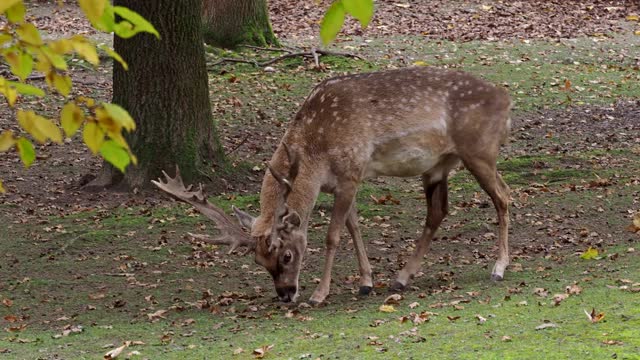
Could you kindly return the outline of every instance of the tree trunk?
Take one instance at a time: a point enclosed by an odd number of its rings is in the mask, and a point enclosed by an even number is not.
[[[241,44],[261,46],[278,45],[270,23],[268,13],[267,0],[204,0],[202,10],[204,39],[207,44],[218,47],[233,48]]]
[[[160,40],[149,34],[139,34],[129,39],[114,38],[114,48],[128,64],[130,70],[126,71],[114,60],[113,79],[113,102],[126,108],[138,124],[136,131],[126,137],[138,161],[137,166],[129,166],[124,176],[105,163],[104,171],[93,185],[122,185],[126,188],[148,187],[151,179],[156,179],[164,169],[171,173],[177,164],[185,181],[192,181],[211,169],[211,163],[224,161],[222,151],[211,113],[200,16],[201,0],[156,0],[150,1],[128,0],[115,0],[116,4],[125,6],[139,13],[156,27],[161,36]]]

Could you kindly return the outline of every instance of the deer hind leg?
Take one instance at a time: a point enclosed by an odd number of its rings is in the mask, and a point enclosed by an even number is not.
[[[344,183],[335,191],[334,204],[326,240],[325,259],[323,274],[320,282],[316,289],[312,295],[309,302],[314,305],[321,304],[329,293],[331,279],[331,274],[336,251],[338,247],[340,239],[340,233],[351,211],[355,197],[357,184],[353,183]]]
[[[497,241],[498,249],[498,257],[491,274],[491,279],[495,281],[499,281],[503,279],[505,270],[509,263],[508,233],[509,221],[509,214],[508,207],[510,199],[509,192],[509,188],[503,180],[497,171],[495,161],[479,161],[475,160],[464,160],[465,167],[473,174],[483,189],[491,198],[496,209],[498,218],[498,237]]]
[[[348,217],[347,216],[346,225],[348,230],[353,240],[355,250],[357,257],[360,276],[360,285],[359,294],[363,296],[368,295],[371,291],[373,286],[372,277],[372,272],[371,268],[361,234],[358,227],[358,216],[356,207],[354,203]]]
[[[424,229],[422,234],[417,242],[417,246],[414,252],[398,275],[397,279],[390,288],[391,291],[399,291],[403,289],[420,268],[423,257],[427,252],[434,235],[442,221],[448,212],[448,196],[447,179],[446,175],[440,180],[436,182],[431,182],[429,175],[426,174],[422,176],[423,181],[423,185],[426,197],[428,211]]]

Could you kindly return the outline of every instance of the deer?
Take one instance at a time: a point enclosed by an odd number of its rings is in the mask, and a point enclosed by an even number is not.
[[[448,212],[448,177],[451,171],[462,165],[471,173],[493,202],[498,219],[497,259],[489,277],[496,282],[502,280],[509,261],[508,237],[510,190],[497,170],[497,160],[500,148],[507,141],[511,123],[511,99],[505,89],[465,72],[427,67],[414,67],[384,71],[337,76],[323,81],[312,90],[291,122],[268,164],[261,186],[259,216],[255,217],[233,206],[239,224],[222,210],[209,202],[203,192],[184,185],[178,170],[173,178],[163,171],[165,180],[152,181],[156,186],[179,200],[189,203],[215,223],[220,235],[216,237],[194,234],[190,236],[215,244],[230,245],[232,252],[243,246],[255,253],[255,262],[265,268],[272,277],[279,300],[283,302],[296,302],[299,295],[299,277],[306,249],[309,220],[320,191],[333,194],[334,201],[327,233],[322,278],[308,301],[313,305],[323,304],[330,291],[331,273],[342,230],[345,226],[353,242],[359,270],[359,294],[366,297],[373,289],[372,270],[358,225],[358,215],[355,202],[358,186],[366,179],[382,176],[403,177],[421,177],[427,208],[425,224],[414,251],[389,287],[391,291],[402,291],[420,269],[435,234]]]

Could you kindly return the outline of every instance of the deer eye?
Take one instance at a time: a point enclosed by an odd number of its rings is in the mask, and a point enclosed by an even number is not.
[[[284,254],[283,258],[283,262],[286,264],[290,262],[291,262],[292,258],[292,254],[290,250],[287,250]]]

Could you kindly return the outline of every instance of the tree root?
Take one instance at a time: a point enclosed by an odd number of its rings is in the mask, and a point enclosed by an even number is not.
[[[286,54],[261,62],[255,60],[238,58],[223,58],[207,65],[210,67],[216,66],[227,62],[244,63],[250,64],[256,67],[265,67],[285,59],[297,57],[313,58],[316,68],[320,65],[319,60],[320,56],[325,55],[349,57],[354,59],[365,60],[360,56],[355,54],[338,52],[313,48],[309,51],[297,51],[295,52],[286,48],[268,48],[246,45],[242,47],[245,47],[257,50],[280,52],[285,52]]]

